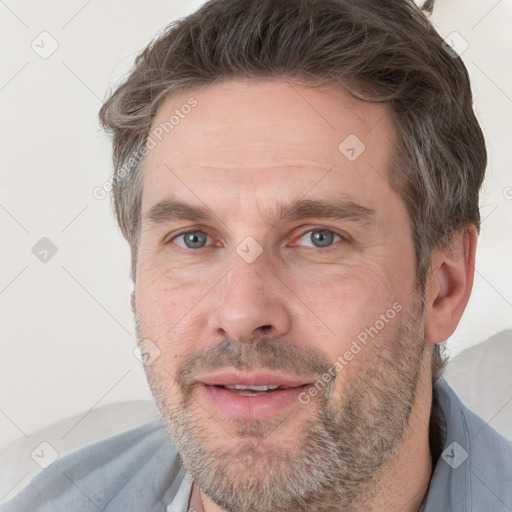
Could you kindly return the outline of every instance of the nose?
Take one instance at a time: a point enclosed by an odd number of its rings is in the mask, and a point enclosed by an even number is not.
[[[250,343],[263,336],[282,336],[290,329],[291,323],[290,313],[283,292],[283,285],[273,272],[266,266],[265,259],[262,255],[250,264],[235,254],[234,265],[219,285],[221,291],[217,308],[213,312],[210,318],[211,327],[217,336],[228,337],[241,343]]]

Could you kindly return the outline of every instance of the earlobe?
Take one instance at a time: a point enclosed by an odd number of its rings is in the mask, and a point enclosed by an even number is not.
[[[470,225],[453,235],[451,242],[445,247],[441,249],[435,249],[432,254],[431,269],[428,276],[425,291],[426,316],[425,337],[428,342],[435,343],[445,341],[455,330],[466,307],[472,288],[474,275],[476,246],[478,236],[475,226]]]

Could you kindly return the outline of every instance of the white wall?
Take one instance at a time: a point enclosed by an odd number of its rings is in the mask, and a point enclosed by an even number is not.
[[[0,304],[2,333],[0,367],[0,446],[51,422],[113,402],[151,397],[140,364],[133,355],[134,330],[129,301],[129,250],[114,223],[107,198],[98,201],[91,191],[107,181],[111,173],[109,139],[99,129],[97,114],[108,87],[129,70],[134,57],[162,27],[197,8],[201,0],[131,1],[34,1],[8,0],[0,3],[0,36],[3,52],[0,70],[1,148],[0,226],[3,244],[0,271]],[[439,0],[434,20],[443,37],[456,30],[470,44],[463,56],[473,80],[476,108],[488,141],[490,164],[481,202],[483,225],[479,244],[474,293],[459,328],[449,343],[454,354],[504,328],[512,326],[512,187],[511,161],[512,73],[509,57],[512,51],[512,2],[504,0]],[[38,260],[31,249],[42,237],[48,237],[59,251],[46,264]],[[45,60],[31,48],[32,40],[40,52],[49,51],[53,41],[38,34],[46,30],[58,43],[58,49]]]

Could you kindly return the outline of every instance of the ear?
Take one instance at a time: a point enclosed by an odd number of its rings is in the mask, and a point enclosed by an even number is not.
[[[453,334],[465,309],[472,289],[475,265],[475,254],[478,235],[475,226],[469,225],[453,235],[452,239],[448,245],[441,249],[436,249],[432,252],[430,272],[426,282],[425,295],[426,316],[425,337],[429,343],[438,343],[444,341]]]

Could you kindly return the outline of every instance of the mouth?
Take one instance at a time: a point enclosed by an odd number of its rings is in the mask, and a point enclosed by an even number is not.
[[[271,385],[249,386],[242,385],[236,384],[231,385],[225,385],[227,386],[218,385],[216,386],[237,394],[239,396],[259,396],[275,392],[289,389],[293,389],[296,387],[304,387],[302,386],[279,386]]]
[[[299,396],[311,383],[303,379],[268,373],[246,373],[230,371],[224,371],[202,377],[197,383],[202,397],[215,416],[227,419],[239,418],[252,419],[274,416],[282,413],[286,409],[300,405]]]

